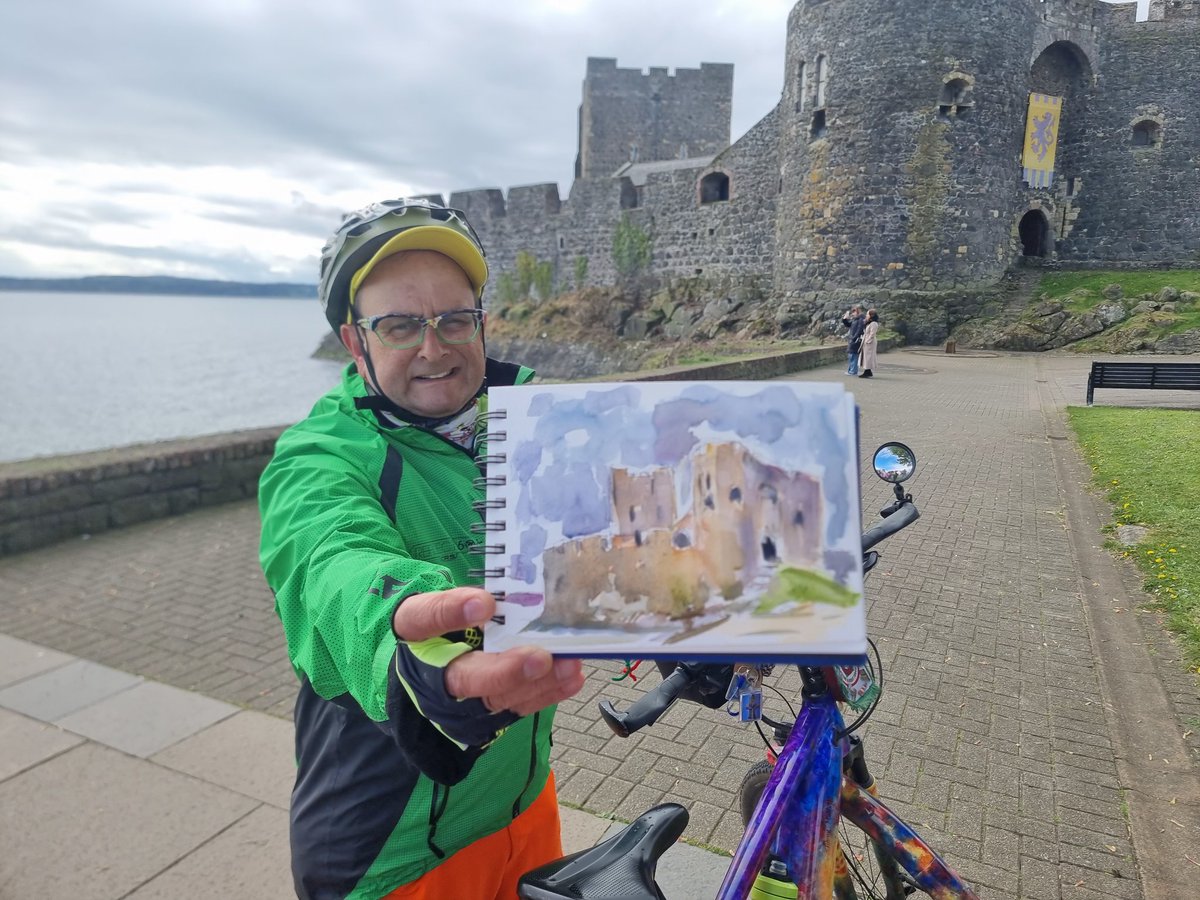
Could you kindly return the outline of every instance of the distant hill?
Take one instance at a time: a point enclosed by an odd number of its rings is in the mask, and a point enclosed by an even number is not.
[[[170,294],[296,298],[315,298],[316,284],[282,283],[255,283],[194,279],[165,276],[90,276],[79,278],[51,279],[0,277],[0,290],[114,293],[135,294]]]

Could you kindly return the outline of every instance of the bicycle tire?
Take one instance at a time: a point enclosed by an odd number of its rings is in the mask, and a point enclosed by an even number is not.
[[[894,859],[888,850],[879,844],[851,822],[842,820],[839,826],[839,843],[854,885],[853,892],[843,889],[834,891],[838,900],[900,900],[918,894],[926,896]],[[774,766],[764,759],[751,766],[744,775],[738,790],[740,812],[744,828],[749,825],[762,792]]]

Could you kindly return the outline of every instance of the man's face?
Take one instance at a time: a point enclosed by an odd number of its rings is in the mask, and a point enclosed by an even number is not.
[[[426,327],[421,344],[404,350],[385,346],[375,334],[353,325],[341,325],[341,338],[353,355],[360,374],[370,381],[361,342],[366,342],[380,389],[398,406],[416,415],[433,418],[452,415],[467,404],[481,386],[485,368],[482,327],[474,339],[468,344],[445,344],[437,336],[433,327]],[[355,318],[363,318],[390,313],[434,317],[452,310],[473,309],[476,304],[473,289],[464,271],[448,257],[433,251],[419,250],[396,254],[379,263],[359,288],[355,301]]]

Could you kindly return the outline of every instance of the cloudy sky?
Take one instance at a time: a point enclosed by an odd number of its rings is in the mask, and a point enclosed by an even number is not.
[[[772,108],[781,91],[786,18],[792,0],[693,3],[686,0],[523,0],[518,4],[483,0],[203,0],[45,0],[0,3],[5,50],[0,56],[0,275],[50,277],[96,274],[165,274],[256,281],[313,281],[318,247],[344,211],[386,196],[557,181],[565,199],[576,154],[576,118],[587,56],[616,57],[621,67],[696,67],[703,61],[735,63],[733,136],[737,137]]]
[[[156,274],[254,281],[313,281],[319,246],[342,212],[386,196],[555,181],[566,198],[576,153],[576,118],[587,56],[616,57],[621,67],[697,67],[701,61],[735,64],[732,135],[736,139],[776,104],[782,86],[785,25],[792,0],[522,0],[516,4],[479,0],[209,0],[189,4],[173,0],[5,0],[0,9],[0,248],[0,276],[63,277],[96,274]]]

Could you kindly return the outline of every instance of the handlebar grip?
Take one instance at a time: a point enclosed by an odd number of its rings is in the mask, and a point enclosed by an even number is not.
[[[616,709],[611,701],[603,700],[598,704],[601,716],[615,734],[621,737],[627,737],[634,732],[657,721],[692,683],[695,677],[682,667],[678,667],[653,690],[641,697],[624,713]]]
[[[901,530],[916,521],[920,516],[919,510],[909,501],[905,501],[896,512],[870,529],[862,535],[862,549],[864,553],[887,537]]]

